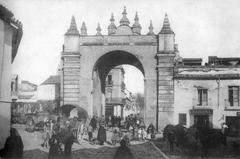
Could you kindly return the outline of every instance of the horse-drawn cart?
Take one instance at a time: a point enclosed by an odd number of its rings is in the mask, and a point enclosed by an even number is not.
[[[58,115],[52,114],[50,114],[46,112],[39,112],[37,113],[31,113],[25,114],[26,120],[25,126],[26,126],[25,130],[29,132],[32,132],[36,130],[42,130],[44,129],[44,125],[46,121],[46,120],[50,120],[57,121]]]

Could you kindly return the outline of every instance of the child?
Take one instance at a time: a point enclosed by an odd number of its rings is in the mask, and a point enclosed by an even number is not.
[[[116,145],[116,143],[120,140],[119,133],[119,129],[116,125],[116,123],[114,128],[113,129],[113,133],[111,141],[112,139],[112,145]]]
[[[141,140],[142,140],[142,128],[139,128],[138,131],[138,139]]]
[[[147,133],[145,129],[143,127],[142,130],[142,139],[145,141],[147,137]]]
[[[88,132],[89,142],[92,142],[93,134],[93,127],[89,124],[88,128]]]

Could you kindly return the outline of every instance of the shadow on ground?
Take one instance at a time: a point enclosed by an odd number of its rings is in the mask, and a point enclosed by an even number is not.
[[[169,143],[162,138],[155,140],[152,142],[160,149],[171,159],[201,159],[202,153],[202,152],[199,146],[196,152],[190,152],[185,149],[178,147],[177,148],[175,144],[174,147],[174,151],[172,152],[170,152]],[[240,157],[240,149],[236,150],[233,149],[230,141],[227,146],[223,146],[223,145],[213,148],[208,149],[209,153],[208,157],[204,157],[210,159],[239,159]]]
[[[117,147],[113,147],[103,146],[104,147],[96,148],[86,148],[73,151],[72,154],[73,159],[113,159],[113,157],[117,149]],[[145,143],[138,144],[134,145],[131,145],[130,148],[132,152],[134,155],[135,159],[161,159],[164,157],[159,152],[154,146],[147,142]],[[39,149],[34,149],[32,150],[28,150],[24,152],[24,159],[47,159],[48,157],[48,153],[43,151]]]

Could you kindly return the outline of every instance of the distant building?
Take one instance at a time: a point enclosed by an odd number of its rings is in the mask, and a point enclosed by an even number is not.
[[[42,105],[43,109],[51,111],[58,111],[58,109],[60,106],[60,76],[57,75],[53,75],[51,76],[45,80],[42,84],[38,86],[38,103],[40,103]],[[46,108],[47,107],[49,108]]]
[[[42,84],[38,86],[38,93],[37,97],[38,95],[38,100],[47,101],[45,100],[49,101],[58,100],[60,99],[60,76],[56,75],[55,76],[51,76],[45,80]]]
[[[125,100],[126,96],[125,92],[124,73],[125,73],[123,67],[121,66],[117,66],[110,71],[106,78],[105,93],[105,115],[108,116],[110,115],[121,116],[122,118],[123,114],[123,108],[125,104]]]
[[[0,6],[0,109],[0,127],[1,131],[0,136],[0,148],[2,147],[4,143],[7,136],[9,135],[10,125],[11,101],[12,103],[11,96],[11,65],[15,58],[22,36],[23,31],[22,30],[22,25],[19,21],[14,19],[14,17],[13,13],[1,5]]]
[[[136,98],[131,96],[133,95],[130,93],[130,94],[125,100],[125,104],[123,110],[123,116],[124,118],[128,116],[128,115],[135,114],[139,114],[140,112],[139,104],[136,102]]]
[[[197,58],[195,59],[183,59],[181,64],[180,64],[175,67],[174,87],[174,123],[177,124],[179,123],[188,127],[192,125],[203,126],[209,125],[210,127],[217,128],[221,128],[222,123],[225,122],[229,125],[231,133],[240,135],[240,58],[224,58],[214,57],[210,56],[205,66],[201,65],[202,59]]]
[[[37,91],[38,86],[37,85],[32,83],[28,81],[23,80],[19,85],[18,95],[18,99],[17,102],[28,102],[26,103],[36,102],[38,100],[37,95],[38,92]]]
[[[38,86],[28,81],[21,81],[21,82],[18,87],[16,102],[12,105],[12,112],[16,112],[12,114],[12,118],[13,118],[20,114],[23,116],[29,113],[47,112],[52,113],[57,111],[60,105],[60,76],[55,75],[57,76],[51,76],[44,81],[43,83]],[[13,81],[12,82],[12,86],[14,87],[15,85]]]

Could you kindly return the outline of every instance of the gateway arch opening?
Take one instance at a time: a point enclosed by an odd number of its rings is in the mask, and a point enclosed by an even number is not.
[[[117,50],[105,54],[99,58],[95,64],[93,71],[93,90],[92,94],[93,102],[93,114],[98,116],[105,115],[106,118],[110,116],[117,116],[123,118],[131,114],[137,114],[143,117],[144,115],[144,93],[144,70],[142,65],[138,58],[132,54],[124,51]]]

